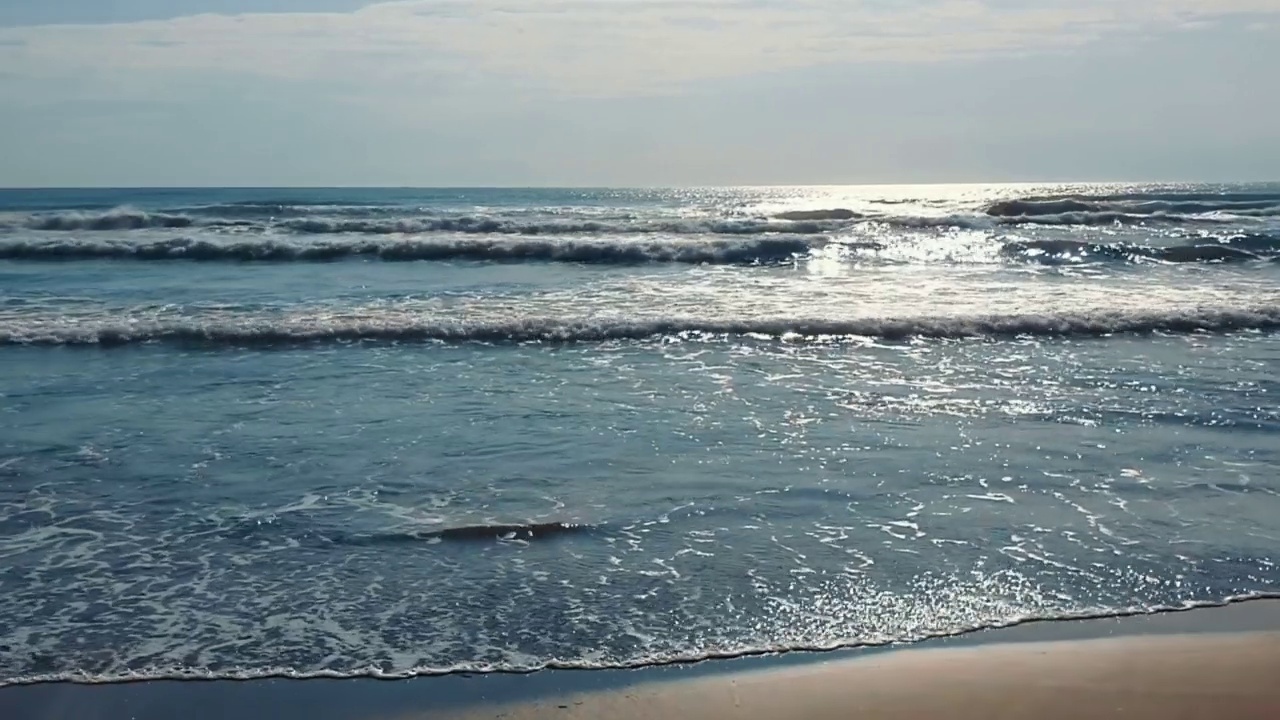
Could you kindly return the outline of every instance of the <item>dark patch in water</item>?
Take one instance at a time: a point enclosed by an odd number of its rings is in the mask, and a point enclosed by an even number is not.
[[[862,217],[859,213],[846,209],[838,208],[836,209],[810,210],[787,211],[774,215],[775,219],[791,221],[843,220],[850,220]]]
[[[1221,245],[1197,245],[1193,246],[1179,246],[1160,249],[1153,252],[1155,258],[1169,262],[1220,262],[1254,260],[1261,259],[1256,255],[1246,251]]]
[[[419,531],[395,536],[403,540],[428,540],[433,539],[463,541],[489,541],[505,539],[522,539],[529,540],[550,538],[559,536],[584,534],[594,530],[597,526],[583,523],[563,522],[556,521],[535,523],[505,523],[458,526],[426,531]]]
[[[1003,254],[1014,257],[1056,259],[1087,256],[1125,260],[1144,258],[1173,263],[1249,261],[1262,259],[1257,254],[1223,244],[1201,244],[1166,247],[1155,247],[1135,245],[1094,243],[1070,240],[1042,240],[1038,241],[1023,241],[1006,244],[1002,249]]]

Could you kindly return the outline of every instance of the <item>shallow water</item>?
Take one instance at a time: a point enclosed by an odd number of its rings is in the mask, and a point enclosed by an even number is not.
[[[1280,591],[1280,339],[1280,187],[1251,185],[550,191],[268,190],[0,192],[0,637],[0,683],[63,678],[396,674],[628,666],[713,656],[908,640],[1037,618],[1142,612]]]

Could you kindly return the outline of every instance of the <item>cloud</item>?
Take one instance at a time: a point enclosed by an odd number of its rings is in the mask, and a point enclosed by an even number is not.
[[[337,83],[347,87],[390,86],[417,92],[465,93],[479,86],[587,96],[667,94],[692,83],[816,66],[872,62],[934,62],[960,57],[1062,51],[1115,35],[1142,36],[1233,16],[1261,17],[1280,12],[1274,0],[1092,0],[989,4],[971,0],[928,0],[891,4],[853,0],[407,0],[369,5],[354,12],[191,16],[167,20],[101,25],[0,28],[0,65],[34,81],[94,77],[120,88],[186,72]]]

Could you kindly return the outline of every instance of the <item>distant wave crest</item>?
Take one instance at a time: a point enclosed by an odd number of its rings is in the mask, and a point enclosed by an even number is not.
[[[911,228],[958,228],[989,229],[1014,225],[1086,226],[1255,222],[1280,216],[1280,193],[1231,194],[1150,192],[1130,194],[1034,196],[1004,199],[942,215],[878,214],[837,207],[779,211],[770,216],[737,217],[733,212],[721,217],[644,216],[633,211],[586,212],[581,208],[541,208],[513,216],[502,210],[472,213],[393,205],[356,205],[277,202],[220,204],[154,210],[120,207],[107,210],[73,209],[0,218],[0,228],[52,232],[83,232],[194,228],[218,228],[250,233],[324,235],[389,235],[443,233],[505,235],[616,235],[649,234],[697,235],[821,234],[835,232],[866,223]]]
[[[879,217],[871,220],[885,225],[908,228],[951,228],[981,230],[988,230],[1006,226],[1033,225],[1068,226],[1147,225],[1223,225],[1240,220],[1236,217],[1209,215],[1186,215],[1167,213],[1142,214],[1111,210],[1074,210],[1055,213],[1006,216],[985,214],[979,215],[955,214],[939,216],[891,216]]]
[[[1171,194],[1152,193],[1144,194],[1100,195],[1073,195],[1008,199],[995,202],[985,208],[985,215],[1008,219],[1020,218],[1033,223],[1035,218],[1070,217],[1123,217],[1136,218],[1147,217],[1185,220],[1207,215],[1246,217],[1280,216],[1280,194],[1249,194],[1175,193]]]
[[[403,342],[571,343],[642,339],[665,336],[749,336],[785,340],[856,336],[890,339],[1037,336],[1102,336],[1119,333],[1273,330],[1280,327],[1280,305],[1245,308],[1202,308],[1142,311],[1103,311],[990,316],[828,319],[824,318],[751,318],[735,319],[680,317],[570,319],[529,317],[482,321],[456,321],[398,316],[351,319],[313,318],[278,320],[266,318],[113,322],[107,321],[7,320],[0,324],[0,344],[88,345],[115,346],[160,342],[206,345],[267,346],[306,343]]]

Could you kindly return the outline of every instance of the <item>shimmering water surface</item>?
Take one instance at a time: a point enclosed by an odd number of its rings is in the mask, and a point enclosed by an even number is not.
[[[638,190],[322,190],[0,191],[0,683],[71,678],[405,675],[451,671],[630,666],[725,655],[909,640],[1037,618],[1140,612],[1277,592],[1280,575],[1280,186],[1078,186]]]

